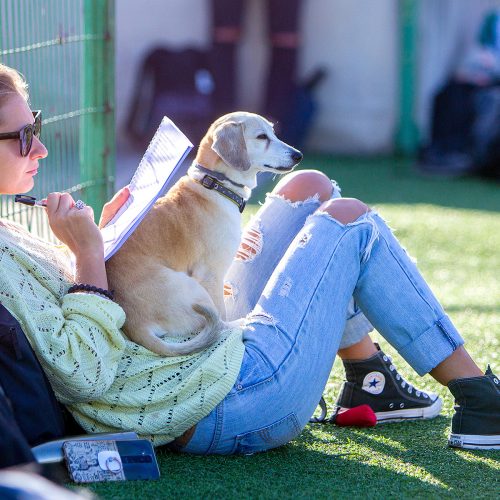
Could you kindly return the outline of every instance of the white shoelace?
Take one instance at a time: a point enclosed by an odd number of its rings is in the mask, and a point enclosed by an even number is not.
[[[429,398],[429,396],[426,392],[418,390],[411,384],[407,381],[396,371],[396,380],[400,381],[400,384],[403,389],[407,388],[407,392],[411,395],[414,389],[417,397],[423,396],[425,398]],[[384,361],[390,363],[389,368],[391,372],[395,371],[396,367],[392,363],[392,357],[387,355],[383,356]]]

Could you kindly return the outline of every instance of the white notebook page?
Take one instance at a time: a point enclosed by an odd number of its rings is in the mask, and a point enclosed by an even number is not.
[[[122,245],[138,225],[160,195],[168,190],[173,183],[177,172],[193,146],[187,138],[168,117],[164,117],[139,164],[137,169],[129,185],[130,197],[111,221],[101,230],[104,241],[105,260],[109,259]]]

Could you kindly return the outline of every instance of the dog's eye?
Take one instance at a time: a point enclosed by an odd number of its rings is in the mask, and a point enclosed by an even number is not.
[[[268,140],[268,136],[265,134],[261,134],[257,136],[257,139],[264,140]]]

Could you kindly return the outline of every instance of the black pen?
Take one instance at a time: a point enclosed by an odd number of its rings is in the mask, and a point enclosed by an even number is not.
[[[26,195],[15,195],[15,197],[14,201],[20,203],[30,206],[42,207],[46,207],[46,201],[45,199],[41,200],[38,200],[34,197]]]

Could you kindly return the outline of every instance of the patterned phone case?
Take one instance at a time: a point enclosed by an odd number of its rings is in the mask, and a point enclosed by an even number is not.
[[[81,483],[143,479],[159,479],[159,471],[153,448],[150,442],[146,440],[107,441],[89,440],[74,440],[63,443],[63,450],[67,466],[71,477],[74,482]]]

